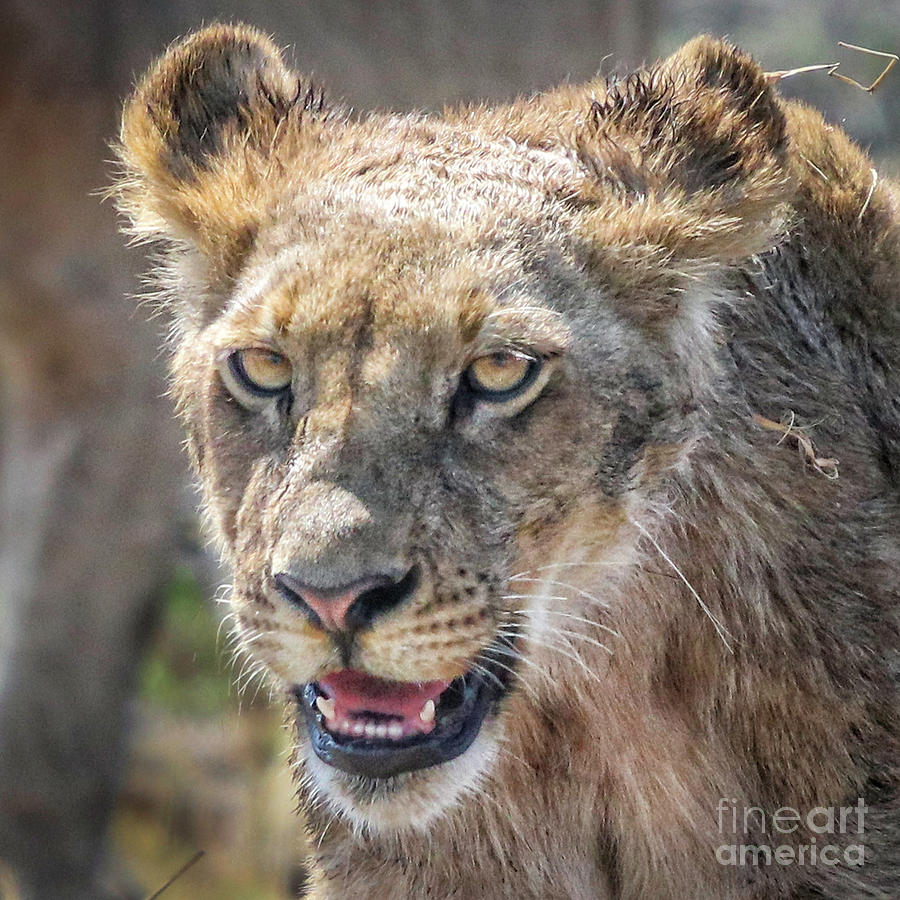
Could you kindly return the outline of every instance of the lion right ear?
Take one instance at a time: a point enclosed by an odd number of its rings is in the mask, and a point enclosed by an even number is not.
[[[323,95],[287,68],[277,47],[262,33],[246,25],[212,25],[176,43],[151,67],[125,105],[117,150],[123,170],[113,191],[120,209],[130,218],[133,233],[141,240],[163,239],[189,244],[229,268],[253,239],[271,153],[285,132],[296,131],[300,121],[325,119],[327,112]]]
[[[584,240],[590,266],[626,300],[630,314],[639,321],[667,318],[678,309],[685,285],[699,276],[739,262],[773,247],[784,230],[794,186],[788,159],[787,125],[783,105],[759,64],[731,43],[701,36],[661,63],[626,79],[588,86],[594,100],[574,143],[588,177],[570,195],[580,206],[579,234]],[[576,100],[584,103],[584,93],[575,93]]]

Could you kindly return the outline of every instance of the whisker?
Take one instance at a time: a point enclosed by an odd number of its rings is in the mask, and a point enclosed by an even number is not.
[[[266,684],[266,680],[263,673],[259,673],[260,677],[258,678],[256,690],[255,689],[254,694],[250,702],[251,705],[255,703],[258,697],[260,689]]]
[[[514,579],[516,580],[531,583],[546,584],[550,584],[567,588],[603,607],[610,608],[608,604],[581,588],[562,581],[537,578],[520,578]]]
[[[321,850],[322,843],[331,825],[335,818],[334,816],[330,816],[319,838],[317,845],[317,850]]]
[[[226,613],[221,619],[217,628],[216,635],[215,644],[218,652],[219,646],[219,642],[221,638],[221,633],[224,626],[230,621],[237,622],[237,613],[232,611],[233,612]]]
[[[548,637],[557,635],[569,637],[573,637],[595,646],[607,652],[608,654],[613,655],[613,651],[609,647],[593,638],[578,632],[563,628],[554,628],[552,632],[546,633],[544,636]],[[540,643],[533,634],[529,633],[528,635],[524,635],[525,638],[532,640],[537,644],[551,649],[550,645]]]
[[[226,604],[230,602],[230,594],[232,593],[233,587],[231,583],[224,583],[217,588],[213,596],[213,602],[220,604]]]
[[[563,646],[558,643],[548,643],[536,637],[533,633],[530,632],[522,637],[526,640],[551,652],[556,652],[576,663],[581,667],[587,676],[596,681],[599,686],[605,686],[595,672],[593,672],[583,659],[567,640]],[[524,661],[528,661],[527,656],[521,655],[518,657]],[[545,672],[545,675],[552,684],[554,682]],[[609,652],[608,648],[603,647]]]
[[[533,570],[535,572],[550,570],[558,568],[577,567],[615,568],[620,566],[620,564],[604,561],[586,561],[576,562],[559,562],[540,566]]]
[[[561,317],[561,314],[556,310],[545,307],[530,305],[515,306],[515,305],[491,311],[485,318],[486,321],[505,315],[516,314],[524,312],[534,312],[550,316],[554,316]],[[504,293],[508,295],[512,290],[521,284],[525,284],[525,279],[521,279],[504,289]]]
[[[501,668],[508,672],[516,678],[516,683],[528,692],[536,702],[540,702],[540,698],[532,686],[522,678],[521,674],[516,672],[512,667],[493,658],[489,660],[490,664]],[[498,677],[477,662],[473,662],[472,666],[475,670],[493,678],[501,687],[502,683]]]
[[[265,663],[259,662],[249,669],[245,682],[239,689],[241,697],[244,695],[254,681],[258,679],[257,692],[264,682]],[[255,693],[253,698],[249,702],[252,704],[258,694]]]
[[[561,635],[570,638],[574,638],[580,640],[585,643],[595,646],[604,651],[609,655],[613,655],[613,650],[601,642],[587,635],[572,630],[555,628],[552,633],[555,635]]]
[[[601,687],[606,687],[599,677],[587,664],[583,658],[567,640],[565,646],[567,649],[557,644],[551,645],[545,645],[550,651],[554,650],[579,665],[586,675]]]
[[[726,638],[729,633],[721,622],[715,616],[679,568],[667,554],[649,532],[638,522],[632,520],[632,524],[645,536],[656,549],[664,560],[674,571],[697,601],[700,607],[713,624],[719,637],[730,654],[734,652]]]
[[[531,616],[535,616],[543,614],[553,615],[566,618],[587,624],[605,631],[620,638],[620,633],[614,629],[601,623],[586,618],[562,611],[543,608],[539,610],[534,610],[526,609],[516,610],[516,613]]]
[[[502,688],[503,684],[497,675],[476,660],[470,662],[470,669],[495,682],[498,687]]]
[[[522,758],[515,754],[507,747],[501,744],[497,747],[499,752],[520,764],[527,767],[527,763]]]
[[[523,678],[521,673],[497,659],[490,658],[488,661],[492,666],[498,666],[516,679],[516,683],[525,689],[538,704],[541,700],[536,690]],[[498,684],[503,684],[498,677],[492,672],[483,671],[485,667],[476,662],[471,666],[486,675],[490,675],[496,680]]]
[[[278,634],[278,632],[273,630],[265,630],[263,631],[258,631],[250,637],[240,636],[239,637],[244,646],[249,646],[259,639]]]
[[[509,657],[530,667],[539,674],[540,677],[550,685],[554,684],[552,677],[532,660],[525,655],[518,651],[507,648],[497,648],[493,651],[501,655]],[[535,693],[535,699],[538,699]]]

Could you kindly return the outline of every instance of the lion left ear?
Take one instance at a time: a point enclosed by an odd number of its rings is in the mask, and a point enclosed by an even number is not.
[[[279,50],[263,33],[246,25],[212,25],[173,45],[145,75],[124,107],[118,152],[124,171],[114,190],[120,207],[131,220],[133,232],[141,239],[162,238],[186,243],[223,264],[251,239],[258,210],[258,195],[265,187],[265,172],[276,140],[311,126],[311,121],[327,117],[324,97],[285,65]]]
[[[782,226],[784,204],[789,198],[789,178],[785,162],[787,141],[785,116],[777,96],[758,63],[733,45],[708,37],[698,37],[652,69],[609,83],[595,94],[587,123],[578,136],[578,153],[589,174],[578,197],[584,208],[579,230],[593,250],[597,264],[607,264],[633,283],[653,282],[657,290],[671,262],[735,262],[772,247]]]

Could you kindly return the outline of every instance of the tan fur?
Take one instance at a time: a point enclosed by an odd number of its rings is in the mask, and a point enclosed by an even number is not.
[[[416,560],[426,573],[413,599],[358,636],[352,667],[397,680],[448,679],[468,670],[499,631],[517,635],[514,688],[468,751],[449,763],[375,783],[346,775],[313,757],[301,725],[293,761],[315,858],[313,896],[320,898],[704,898],[892,896],[897,890],[897,641],[900,285],[898,196],[854,145],[813,111],[778,98],[757,64],[729,44],[699,37],[666,61],[623,81],[570,86],[501,107],[453,109],[441,117],[376,115],[351,119],[288,70],[271,42],[248,27],[213,26],[174,46],[147,74],[124,111],[118,196],[138,238],[165,242],[158,282],[174,313],[172,381],[212,523],[234,575],[233,609],[247,654],[285,692],[345,665],[335,644],[273,590],[272,575],[285,569],[315,574],[331,585]],[[867,801],[867,866],[729,868],[716,861],[718,801],[764,809],[852,805]],[[508,419],[478,404],[454,414],[460,374],[472,359],[499,346],[527,347],[554,367],[542,396]],[[244,410],[223,386],[216,363],[228,350],[259,344],[279,350],[295,367],[291,409]],[[790,412],[840,468],[840,479],[826,480],[753,420],[754,413],[777,421]],[[780,842],[799,845],[815,836],[803,827]]]

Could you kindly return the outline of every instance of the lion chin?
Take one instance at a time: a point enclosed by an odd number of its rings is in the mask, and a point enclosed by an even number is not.
[[[477,792],[498,757],[500,723],[495,721],[485,723],[472,744],[460,755],[449,761],[424,769],[385,778],[371,778],[359,775],[352,775],[325,763],[314,753],[308,743],[300,750],[304,757],[303,767],[314,792],[318,792],[330,808],[347,822],[357,833],[386,836],[409,831],[427,834],[435,821],[452,810],[468,795]]]

